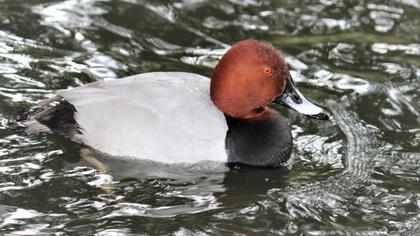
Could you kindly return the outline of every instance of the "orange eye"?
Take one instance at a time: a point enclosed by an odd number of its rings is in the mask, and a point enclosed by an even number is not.
[[[264,70],[264,73],[271,75],[272,73],[272,69],[269,67],[264,67],[263,72]]]

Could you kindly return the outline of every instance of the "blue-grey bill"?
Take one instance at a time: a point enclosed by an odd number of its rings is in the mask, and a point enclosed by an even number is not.
[[[324,120],[328,120],[329,116],[323,109],[315,105],[305,98],[302,94],[294,85],[290,80],[287,80],[287,84],[284,93],[280,96],[276,98],[275,102],[286,106],[300,113],[315,119]]]

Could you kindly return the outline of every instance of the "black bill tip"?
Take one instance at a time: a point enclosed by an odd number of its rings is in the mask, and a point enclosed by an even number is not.
[[[309,117],[319,120],[329,120],[329,115],[323,112],[320,113],[311,115],[306,115]]]

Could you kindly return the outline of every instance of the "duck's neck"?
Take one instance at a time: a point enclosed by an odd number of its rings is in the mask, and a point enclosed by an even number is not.
[[[259,115],[248,119],[238,119],[227,116],[227,119],[229,128],[226,139],[226,145],[229,163],[240,163],[248,165],[266,167],[273,167],[280,166],[288,160],[291,154],[293,144],[290,127],[280,115],[278,112],[268,108],[264,108]]]

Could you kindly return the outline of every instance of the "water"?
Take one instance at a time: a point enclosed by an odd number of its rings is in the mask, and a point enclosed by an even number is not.
[[[2,0],[0,7],[0,235],[119,235],[152,234],[197,235],[215,234],[296,235],[379,235],[396,234],[413,235],[420,234],[420,29],[420,2],[415,0],[363,1],[320,0],[316,1],[221,1],[199,1],[95,0],[67,0],[45,1]],[[79,158],[79,145],[57,136],[27,136],[21,127],[13,122],[14,116],[59,89],[80,85],[100,79],[107,80],[148,71],[187,71],[209,76],[214,66],[230,44],[245,38],[255,38],[270,42],[284,52],[296,82],[302,91],[333,114],[329,123],[312,120],[282,108],[278,108],[291,124],[295,142],[293,158],[287,168],[264,170],[243,169],[231,170],[216,163],[202,163],[191,166],[172,166],[142,161],[120,161],[104,156],[100,158],[111,167],[109,172],[103,174]]]

